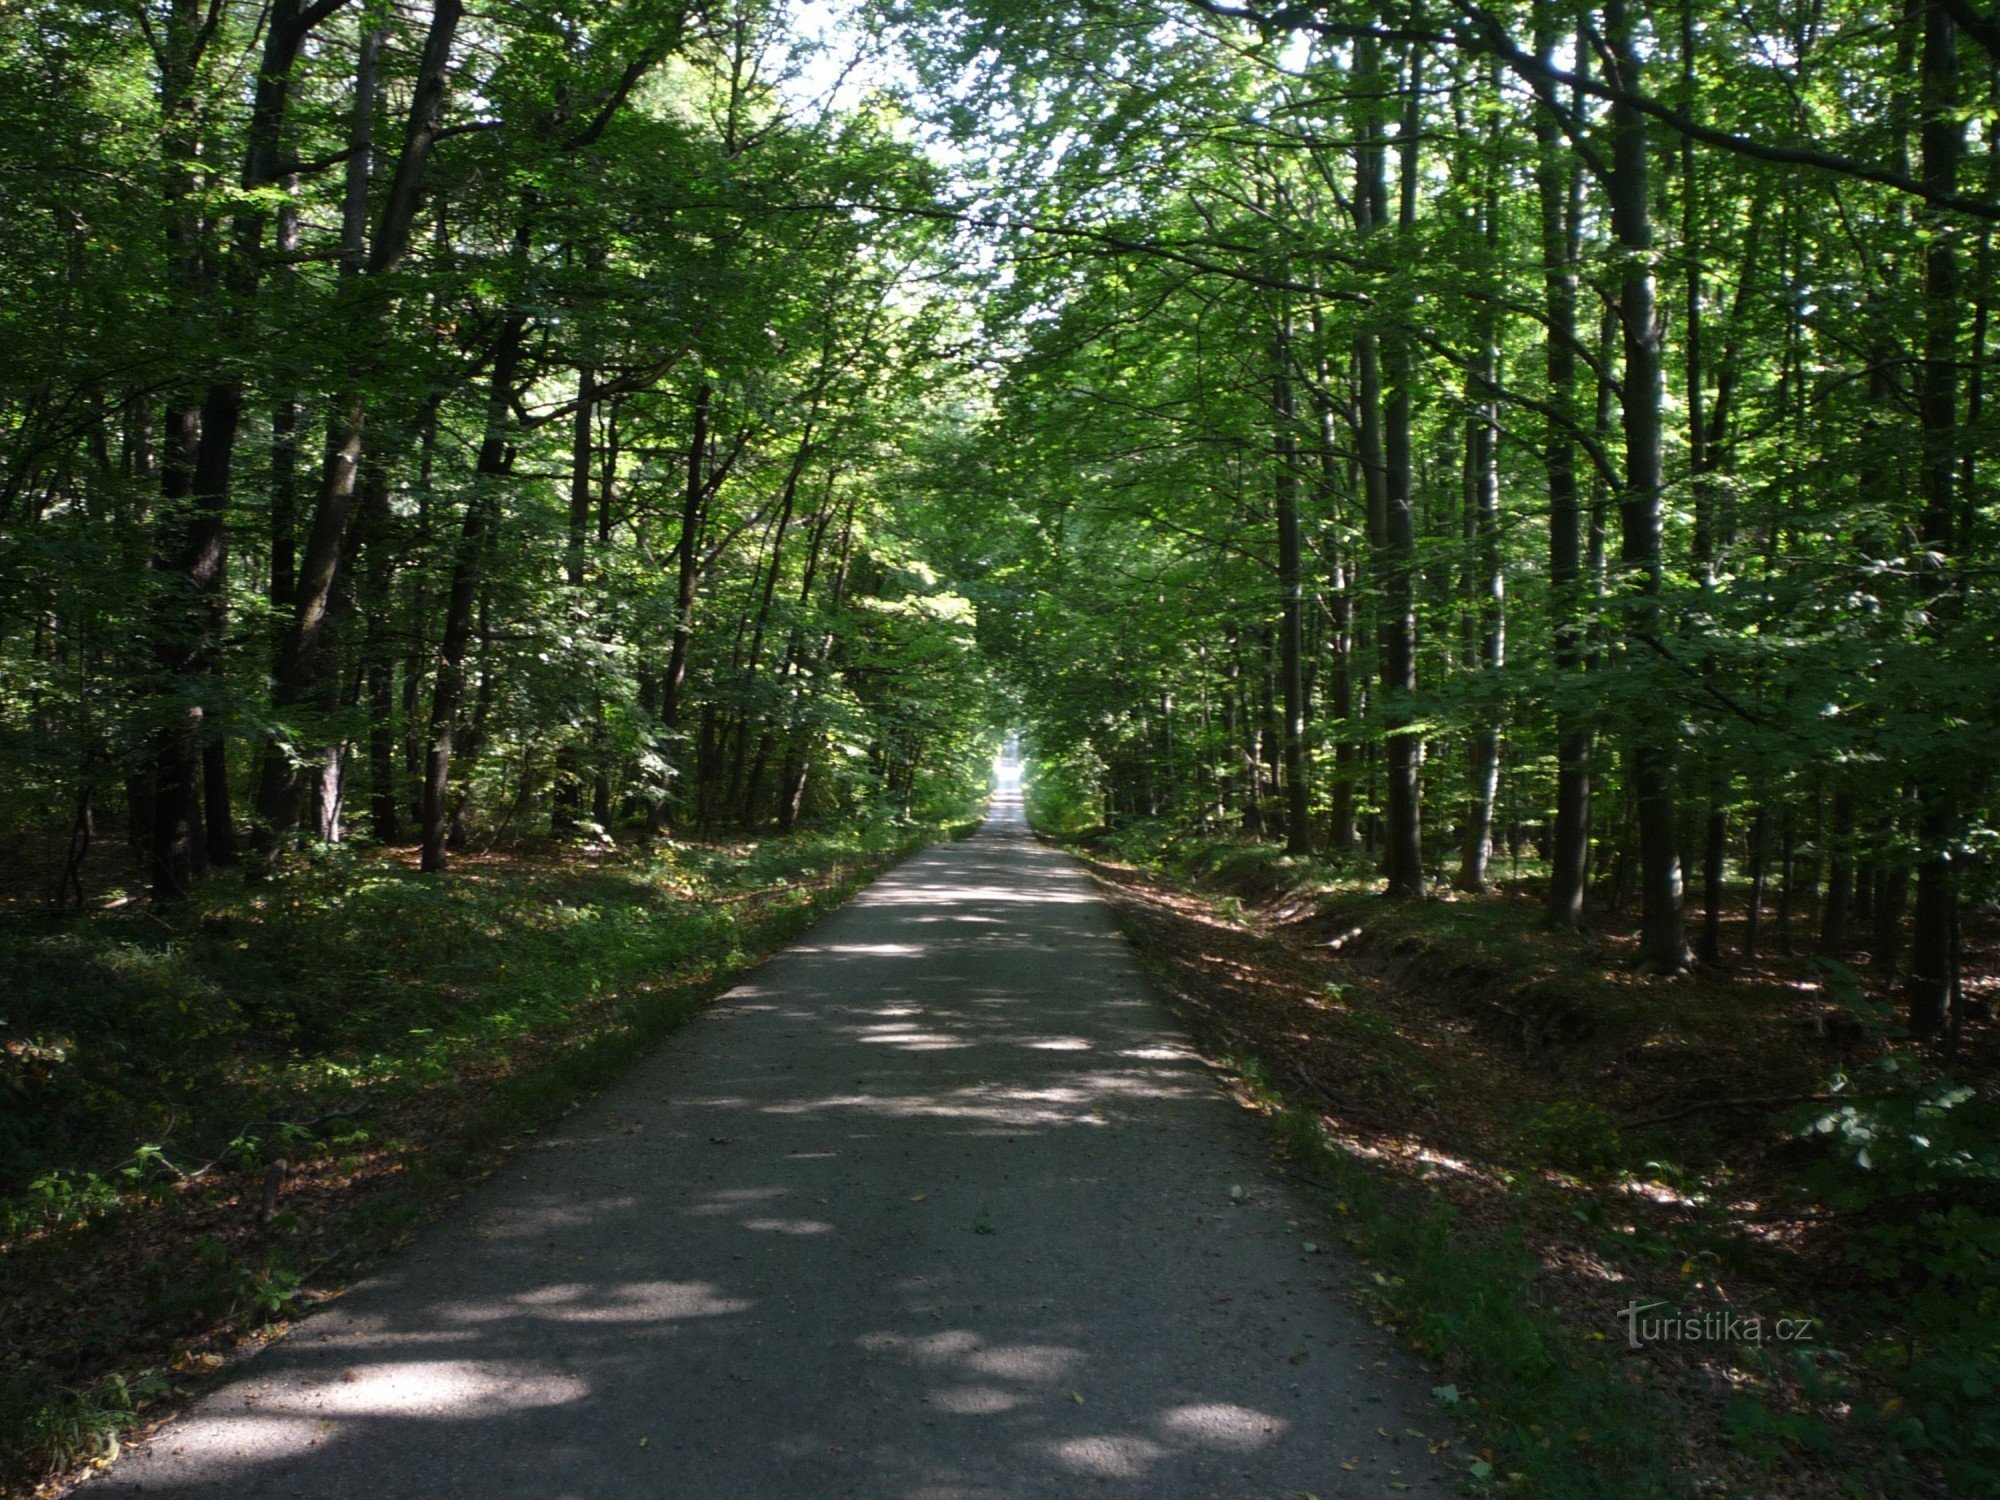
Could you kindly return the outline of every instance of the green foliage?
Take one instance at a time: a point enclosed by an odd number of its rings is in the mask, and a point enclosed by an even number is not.
[[[319,827],[323,840],[401,838],[435,711],[456,720],[449,797],[453,847],[479,847],[540,828],[618,844],[642,821],[698,831],[962,816],[993,740],[975,608],[933,564],[953,544],[951,517],[912,481],[934,431],[964,394],[936,377],[935,344],[961,315],[937,287],[939,227],[838,206],[843,200],[929,195],[936,173],[880,101],[797,108],[806,49],[773,5],[738,5],[720,30],[676,4],[624,3],[581,15],[539,3],[462,19],[438,146],[426,156],[406,245],[384,242],[427,12],[332,7],[284,65],[278,140],[259,141],[248,88],[273,38],[257,8],[230,2],[199,18],[33,6],[0,14],[0,203],[18,231],[0,285],[0,825],[21,849],[18,896],[93,906],[146,878],[102,857],[121,830],[141,857],[159,813],[144,780],[195,710],[201,750],[221,749],[237,822],[268,757],[317,767],[337,745],[352,767],[347,828]],[[316,517],[339,509],[311,459],[350,410],[361,412],[370,483],[334,560],[342,595],[320,665],[358,692],[273,690],[295,614],[280,574],[308,551]],[[360,211],[361,275],[342,251],[356,58],[370,28],[382,28],[374,169]],[[219,391],[239,399],[215,494],[190,498],[173,444]],[[227,566],[213,578],[176,559],[185,529],[212,513]],[[460,673],[441,671],[444,640],[467,635]],[[94,833],[94,855],[70,870],[78,830]],[[661,686],[678,639],[675,704]],[[709,440],[688,458],[697,405]]]
[[[122,1436],[140,1423],[144,1409],[171,1389],[167,1378],[150,1370],[131,1376],[115,1373],[83,1387],[50,1391],[32,1369],[0,1372],[0,1434],[7,1438],[11,1463],[41,1469],[60,1469],[84,1460],[115,1456]]]
[[[883,820],[848,830],[735,846],[674,844],[582,874],[551,864],[440,884],[388,863],[303,867],[275,881],[209,887],[201,909],[168,926],[140,916],[67,926],[23,924],[0,935],[0,956],[13,974],[0,1086],[19,1107],[7,1111],[0,1174],[7,1236],[86,1223],[131,1193],[166,1189],[200,1163],[251,1171],[274,1159],[352,1151],[368,1137],[364,1123],[341,1111],[358,1099],[375,1108],[416,1089],[449,1088],[476,1062],[562,1028],[655,974],[710,970],[739,956],[744,912],[729,895],[761,891],[759,918],[811,910],[814,885],[829,870],[908,847],[926,828]]]
[[[1047,760],[1030,760],[1022,787],[1030,821],[1036,827],[1059,837],[1075,836],[1099,828],[1104,804],[1102,781],[1105,767],[1087,745]]]
[[[1600,1172],[1613,1169],[1626,1161],[1626,1149],[1615,1117],[1601,1105],[1584,1100],[1565,1100],[1537,1108],[1523,1125],[1522,1138],[1529,1150],[1539,1159],[1569,1170]]]
[[[2000,1261],[2000,1106],[1962,1085],[1910,1076],[1909,1060],[1892,1051],[1883,1058],[1891,1092],[1817,1110],[1800,1127],[1831,1147],[1815,1185],[1858,1222],[1845,1255],[1871,1289],[1873,1320],[1881,1331],[1867,1358],[1898,1396],[1876,1414],[1886,1448],[1935,1462],[1968,1494],[2000,1485]]]

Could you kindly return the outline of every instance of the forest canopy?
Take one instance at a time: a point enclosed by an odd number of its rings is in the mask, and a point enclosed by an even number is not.
[[[1072,827],[1144,815],[1281,836],[1291,851],[1374,861],[1393,897],[1487,887],[1496,843],[1541,870],[1547,922],[1572,930],[1637,894],[1642,963],[1661,972],[1719,956],[1726,889],[1747,886],[1749,950],[1773,899],[1838,954],[1859,934],[1926,1034],[1952,1018],[1965,912],[1992,898],[1995,665],[1988,373],[2000,27],[1969,3],[1754,5],[887,4],[805,14],[767,5],[147,1],[16,6],[0,18],[0,183],[8,242],[0,307],[1,813],[53,904],[84,905],[88,851],[122,837],[156,900],[182,899],[208,870],[355,839],[416,845],[429,871],[477,836],[641,837],[942,809],[976,788],[1002,729],[1026,730],[1043,819]]]

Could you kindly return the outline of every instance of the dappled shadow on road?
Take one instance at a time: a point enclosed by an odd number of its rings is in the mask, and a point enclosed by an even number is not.
[[[868,1496],[939,1500],[1080,1494],[1343,1493],[1346,1472],[1428,1488],[1415,1465],[1379,1440],[1378,1351],[1334,1307],[1264,1188],[1243,1186],[1244,1156],[1202,1062],[1160,1022],[1101,907],[1070,863],[1026,838],[1015,814],[966,843],[914,858],[730,997],[641,1074],[577,1112],[380,1276],[270,1350],[234,1385],[98,1483],[102,1493],[346,1496]]]

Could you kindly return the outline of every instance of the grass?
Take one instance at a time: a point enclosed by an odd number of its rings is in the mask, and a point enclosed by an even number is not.
[[[1247,1086],[1279,1151],[1320,1187],[1347,1243],[1370,1271],[1366,1296],[1450,1378],[1433,1389],[1437,1399],[1476,1432],[1480,1455],[1465,1466],[1467,1478],[1554,1500],[1601,1500],[1674,1494],[1670,1470],[1656,1437],[1662,1417],[1650,1393],[1628,1381],[1603,1343],[1577,1341],[1575,1331],[1536,1305],[1536,1261],[1517,1239],[1497,1239],[1468,1229],[1448,1202],[1397,1183],[1330,1140],[1317,1112],[1290,1105],[1278,1091],[1253,1080]]]
[[[887,863],[944,830],[889,826],[590,859],[568,851],[467,860],[445,881],[419,875],[395,854],[331,855],[274,881],[212,880],[188,910],[163,917],[135,904],[64,920],[20,914],[0,929],[0,971],[11,976],[0,1031],[0,1259],[0,1480],[26,1488],[54,1471],[104,1456],[154,1409],[196,1389],[246,1334],[350,1275],[366,1256],[400,1240],[499,1162],[510,1143],[564,1112],[653,1048],[744,969],[788,942]]]

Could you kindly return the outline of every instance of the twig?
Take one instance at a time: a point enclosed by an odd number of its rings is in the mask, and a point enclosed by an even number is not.
[[[1390,1128],[1389,1123],[1380,1116],[1354,1104],[1321,1082],[1300,1062],[1294,1061],[1293,1068],[1300,1081],[1329,1107],[1348,1119],[1380,1129]]]
[[[1703,1111],[1713,1109],[1772,1107],[1800,1103],[1844,1102],[1881,1098],[1887,1096],[1817,1093],[1779,1096],[1734,1097],[1699,1101],[1661,1115],[1627,1123],[1623,1128],[1635,1130],[1669,1122]]]
[[[302,1121],[258,1120],[247,1122],[230,1135],[230,1147],[242,1139],[247,1132],[258,1126],[286,1127],[298,1130],[310,1130],[334,1120],[349,1117],[359,1113],[371,1103],[372,1099],[364,1097],[359,1103]],[[230,1148],[225,1148],[221,1154],[201,1166],[190,1171],[182,1171],[161,1155],[158,1159],[176,1173],[181,1182],[198,1180],[219,1165],[228,1157]]]
[[[824,878],[780,883],[747,891],[682,898],[698,904],[727,904],[795,890],[817,890],[829,888],[845,876],[845,870],[837,866],[834,874]]]

